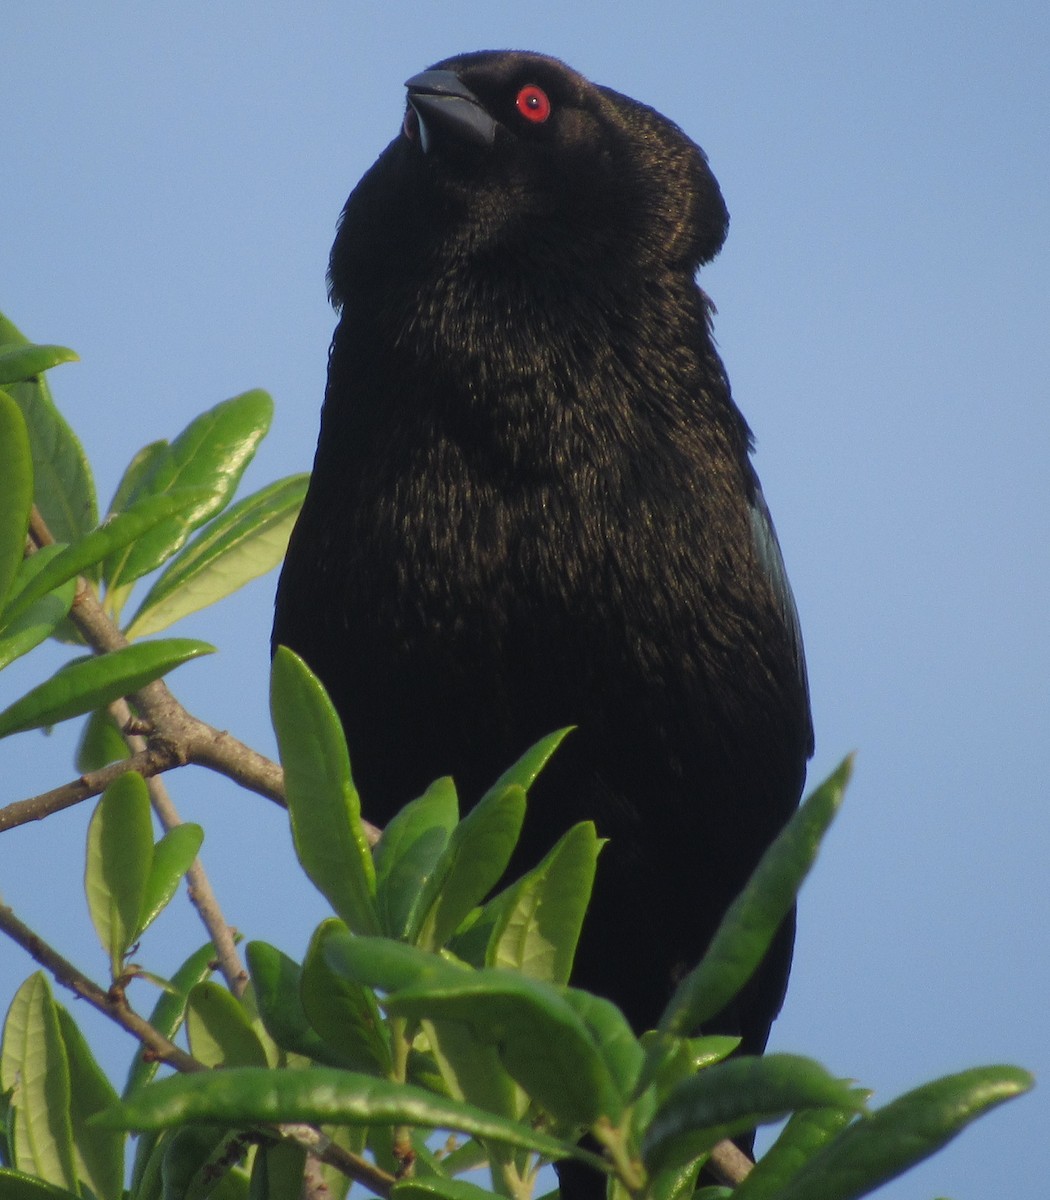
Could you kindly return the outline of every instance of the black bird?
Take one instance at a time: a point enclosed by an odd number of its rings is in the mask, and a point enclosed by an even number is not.
[[[330,292],[338,312],[313,477],[279,583],[273,641],[296,650],[322,678],[341,716],[368,817],[381,825],[437,776],[451,774],[469,803],[536,739],[562,725],[577,725],[535,785],[516,866],[534,865],[571,823],[591,818],[606,838],[573,982],[615,1000],[639,1032],[655,1024],[677,977],[699,960],[723,913],[799,800],[812,736],[801,636],[775,533],[750,458],[752,440],[712,340],[710,303],[694,276],[722,247],[729,218],[702,149],[661,114],[536,53],[482,52],[449,59],[410,79],[403,128],[349,196],[330,257]],[[792,918],[744,995],[711,1028],[742,1035],[744,1051],[760,1053],[784,995],[793,939]]]

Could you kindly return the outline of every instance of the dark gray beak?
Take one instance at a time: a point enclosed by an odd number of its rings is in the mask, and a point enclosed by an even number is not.
[[[453,72],[445,70],[429,70],[411,77],[405,84],[408,92],[408,101],[418,120],[420,142],[424,152],[429,152],[435,140],[445,138],[486,147],[491,146],[495,138],[496,122],[482,106],[478,99]]]

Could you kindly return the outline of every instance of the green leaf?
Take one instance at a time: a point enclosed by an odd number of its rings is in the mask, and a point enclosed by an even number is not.
[[[170,1041],[174,1038],[183,1022],[190,992],[195,985],[205,980],[216,967],[214,946],[208,941],[186,959],[170,981],[172,991],[164,991],[159,997],[149,1018],[150,1025]],[[149,1083],[158,1072],[160,1064],[153,1055],[137,1053],[131,1063],[124,1089],[125,1096]]]
[[[0,508],[0,613],[3,608],[23,558],[33,494],[32,456],[27,427],[20,409],[12,397],[0,390],[0,477],[4,482],[4,500]]]
[[[280,1142],[272,1144],[262,1144],[258,1147],[252,1169],[249,1200],[289,1200],[300,1196],[306,1159],[305,1149],[291,1142]]]
[[[473,974],[468,968],[417,948],[385,938],[355,936],[332,925],[328,927],[320,948],[332,971],[350,980],[382,992],[395,992],[418,983],[429,984],[447,983],[452,985]]]
[[[97,709],[88,716],[81,733],[75,754],[76,769],[82,773],[96,771],[109,764],[130,757],[130,751],[118,726],[107,709]]]
[[[142,1089],[98,1119],[107,1126],[137,1130],[168,1128],[193,1121],[237,1125],[259,1122],[311,1122],[340,1125],[405,1125],[457,1131],[498,1141],[556,1159],[574,1154],[576,1148],[529,1127],[413,1087],[333,1068],[319,1067],[308,1070],[269,1070],[242,1068],[169,1077]]]
[[[181,881],[191,866],[203,842],[204,832],[201,826],[191,823],[183,823],[168,830],[153,848],[151,865],[145,889],[136,937],[140,936],[172,899]]]
[[[205,497],[194,507],[154,528],[153,532],[106,561],[104,572],[111,594],[106,599],[117,612],[133,582],[165,561],[184,544],[189,534],[226,505],[271,423],[274,402],[265,392],[253,390],[223,402],[194,419],[163,452],[154,452],[149,473],[139,480],[134,498],[163,495],[188,487],[204,489]]]
[[[424,948],[434,950],[442,947],[473,908],[482,901],[506,870],[520,833],[525,814],[525,793],[520,786],[512,784],[501,792],[490,792],[455,826],[444,852],[423,887],[418,913],[423,920],[415,940]]]
[[[207,978],[216,965],[214,947],[209,941],[199,948],[182,964],[171,980],[171,991],[162,992],[149,1019],[151,1026],[171,1041],[183,1023],[189,992],[195,984]],[[160,1153],[155,1153],[161,1134],[144,1134],[137,1139],[131,1179],[131,1194],[139,1200],[153,1195],[142,1183],[147,1172],[160,1173]],[[144,1086],[155,1077],[160,1067],[159,1061],[155,1056],[140,1050],[132,1060],[124,1090],[124,1096]]]
[[[593,823],[583,822],[569,829],[539,865],[493,903],[494,920],[486,956],[487,965],[514,968],[535,979],[564,984],[568,979],[593,883],[598,853],[604,841],[597,837]]]
[[[777,1200],[786,1185],[816,1153],[856,1118],[850,1110],[831,1108],[801,1110],[791,1117],[771,1148],[757,1161],[755,1167],[737,1189],[740,1200]]]
[[[0,351],[0,386],[22,381],[27,381],[53,367],[68,362],[79,361],[79,356],[72,350],[61,346],[24,344],[19,346],[6,345]]]
[[[461,1022],[424,1020],[422,1024],[440,1073],[443,1084],[452,1098],[474,1104],[487,1111],[520,1119],[528,1109],[529,1099],[504,1069],[495,1046],[478,1040],[473,1031]]]
[[[416,924],[415,913],[419,908],[425,885],[440,860],[458,818],[458,804],[455,788],[450,779],[444,778],[434,782],[421,797],[405,805],[387,824],[374,849],[377,903],[382,929],[389,937],[400,938]]]
[[[306,873],[347,925],[356,933],[375,934],[381,930],[375,899],[376,887],[375,870],[361,821],[359,797],[353,783],[345,740],[339,719],[320,681],[297,655],[282,645],[275,654],[271,674],[271,712],[285,774],[285,788],[296,853]]]
[[[89,1118],[118,1100],[117,1094],[96,1061],[84,1037],[71,1016],[63,1006],[55,1005],[69,1066],[71,1098],[70,1112],[74,1153],[78,1179],[89,1186],[98,1200],[122,1200],[123,1194],[125,1136],[117,1131],[103,1129],[88,1123]]]
[[[118,698],[130,694],[189,660],[214,652],[214,648],[206,643],[188,639],[160,639],[141,643],[95,657],[78,659],[62,668],[43,684],[39,685],[0,713],[0,737],[39,727],[48,726],[106,705]]]
[[[48,981],[42,972],[35,972],[19,987],[7,1013],[0,1050],[0,1091],[12,1091],[13,1131],[11,1142],[14,1166],[51,1184],[76,1192],[77,1188],[72,1141],[70,1075],[56,1009]]]
[[[169,442],[164,439],[159,439],[145,446],[135,453],[125,470],[107,510],[111,514],[124,511],[129,507],[136,495],[142,494],[142,484],[169,450]]]
[[[109,955],[112,977],[117,980],[123,972],[125,955],[137,937],[153,852],[151,806],[146,781],[136,772],[127,772],[116,779],[107,787],[96,807],[88,828],[85,888],[91,918],[102,945]]]
[[[32,449],[35,501],[55,541],[71,543],[97,525],[97,504],[90,466],[81,444],[54,404],[45,377],[38,375],[26,381],[13,383],[6,389],[21,409],[27,425]],[[28,347],[28,340],[0,313],[0,350]]]
[[[710,1150],[720,1141],[764,1123],[773,1122],[799,1109],[836,1107],[858,1112],[864,1104],[851,1083],[832,1077],[819,1063],[798,1056],[775,1054],[763,1058],[741,1057],[721,1062],[676,1085],[651,1122],[643,1143],[643,1157],[649,1171],[655,1172],[686,1164]]]
[[[468,1182],[432,1176],[421,1178],[413,1178],[398,1182],[390,1191],[391,1200],[492,1200],[492,1193]]]
[[[568,726],[546,735],[530,747],[511,767],[506,770],[486,793],[483,800],[495,795],[500,795],[513,786],[519,787],[527,794],[534,781],[564,739],[576,727]]]
[[[34,1176],[0,1166],[0,1195],[6,1200],[80,1200],[79,1194],[55,1187],[42,1181]]]
[[[822,838],[838,810],[853,766],[849,757],[807,799],[764,854],[745,889],[730,907],[702,960],[679,984],[658,1024],[661,1031],[685,1035],[693,1032],[728,1004],[753,974],[794,902],[797,891],[814,862]]]
[[[46,565],[13,599],[4,615],[4,622],[12,620],[38,599],[58,586],[80,574],[87,574],[90,569],[116,550],[136,543],[163,522],[198,505],[206,494],[200,489],[187,489],[160,496],[147,498],[88,533],[47,561]]]
[[[812,1156],[777,1196],[777,1200],[850,1200],[868,1193],[940,1149],[972,1121],[986,1111],[1029,1090],[1034,1082],[1030,1074],[1013,1066],[991,1066],[968,1070],[921,1086],[849,1126],[818,1153]]]
[[[13,620],[0,619],[0,669],[25,654],[53,634],[69,612],[75,596],[76,584],[74,580],[70,580],[39,600]],[[24,562],[27,569],[42,556],[39,552]]]
[[[268,1034],[281,1049],[332,1066],[343,1065],[328,1048],[308,1021],[300,996],[301,966],[274,946],[260,941],[253,941],[247,944],[245,951],[260,1017]]]
[[[645,1052],[621,1010],[609,1000],[575,988],[565,988],[563,996],[581,1019],[622,1096],[629,1096],[637,1085],[645,1059]]]
[[[615,1124],[622,1114],[624,1098],[582,1020],[557,988],[504,970],[463,971],[443,983],[418,983],[387,996],[382,1003],[389,1013],[421,1020],[454,1021],[465,1026],[478,1043],[494,1046],[505,1069],[538,1103],[559,1120],[590,1127],[603,1115]]]
[[[372,990],[346,978],[345,974],[333,970],[325,956],[325,945],[332,937],[347,936],[346,926],[340,921],[331,919],[321,923],[313,935],[304,960],[300,984],[300,999],[308,1021],[339,1065],[355,1070],[389,1075],[392,1068],[391,1052],[386,1030]]]
[[[217,602],[282,562],[289,538],[304,497],[309,478],[306,474],[280,480],[234,505],[210,523],[176,556],[147,594],[125,633],[132,640],[163,630],[182,617]]]
[[[192,1055],[209,1067],[265,1067],[267,1063],[265,1050],[250,1022],[250,1018],[241,1003],[223,986],[217,982],[209,980],[194,985],[189,994],[186,1012],[187,1035]]]
[[[161,1200],[243,1200],[247,1200],[248,1186],[246,1177],[233,1166],[243,1159],[247,1148],[239,1132],[233,1134],[201,1125],[189,1125],[176,1131],[166,1142],[161,1171],[162,1185]]]

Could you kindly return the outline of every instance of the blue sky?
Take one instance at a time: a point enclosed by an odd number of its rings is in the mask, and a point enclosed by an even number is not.
[[[1049,143],[1050,9],[1018,2],[833,4],[682,0],[621,8],[597,3],[200,5],[16,3],[4,9],[5,66],[0,76],[0,306],[32,339],[74,346],[83,361],[52,373],[54,396],[88,448],[104,500],[140,444],[177,433],[195,413],[254,385],[270,389],[278,405],[274,428],[245,481],[250,489],[310,465],[332,325],[323,278],[335,221],[347,193],[399,126],[406,77],[452,52],[491,46],[542,50],[670,115],[707,150],[733,216],[729,243],[701,280],[719,308],[716,330],[737,399],[758,435],[757,464],[776,519],[805,630],[817,732],[813,783],[856,748],[856,782],[803,896],[794,980],[772,1044],[815,1057],[875,1089],[880,1102],[938,1074],[999,1060],[1047,1068],[1050,651],[1046,631],[1050,602]],[[183,815],[207,826],[205,861],[233,924],[298,956],[324,906],[296,874],[282,813],[194,769],[172,780]],[[222,653],[173,676],[175,692],[199,715],[270,752],[265,696],[273,576],[173,631],[217,642]],[[78,863],[88,812],[84,808],[0,839],[0,889],[6,902],[99,979],[106,965],[85,920]],[[1041,1150],[1050,1113],[1040,1091],[981,1122],[918,1172],[884,1190],[885,1197],[1045,1195]],[[4,800],[21,798],[69,778],[74,729],[0,743]],[[200,940],[191,918],[171,914],[146,937],[139,959],[162,974]],[[48,650],[2,676],[0,706],[62,660]],[[131,1048],[121,1034],[84,1017],[106,1062],[122,1072]],[[0,947],[0,1005],[33,965],[16,947]]]

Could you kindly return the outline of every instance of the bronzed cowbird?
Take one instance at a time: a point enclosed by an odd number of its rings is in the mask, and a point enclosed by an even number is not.
[[[280,579],[273,639],[296,650],[323,680],[342,719],[367,817],[380,825],[438,776],[451,774],[468,804],[533,742],[556,727],[577,726],[535,784],[515,868],[533,865],[571,823],[592,818],[607,839],[572,979],[618,1003],[638,1031],[655,1024],[677,978],[700,959],[722,915],[798,802],[813,741],[801,638],[777,540],[751,460],[751,433],[735,403],[711,333],[712,305],[694,278],[727,236],[728,213],[704,153],[671,120],[544,55],[484,51],[449,59],[410,79],[404,125],[346,202],[330,259],[330,292],[338,312],[313,475]],[[742,1035],[744,1051],[761,1052],[783,997],[794,938],[791,918],[745,992],[710,1028]]]

